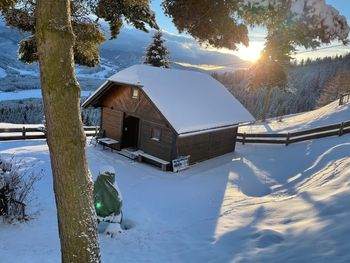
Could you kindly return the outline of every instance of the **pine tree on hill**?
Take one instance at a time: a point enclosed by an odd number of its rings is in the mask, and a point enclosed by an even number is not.
[[[169,52],[165,46],[164,43],[165,41],[162,36],[162,32],[157,30],[153,36],[153,40],[151,44],[147,47],[146,52],[144,58],[144,64],[148,64],[157,67],[169,68],[170,67],[170,63]]]

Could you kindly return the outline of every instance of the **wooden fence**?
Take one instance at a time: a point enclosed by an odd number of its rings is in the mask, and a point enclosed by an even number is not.
[[[346,121],[348,122],[343,122],[339,124],[330,125],[321,127],[302,131],[287,133],[266,134],[238,133],[237,136],[237,141],[243,144],[248,143],[255,143],[278,144],[284,144],[287,146],[290,144],[303,141],[310,140],[332,136],[341,136],[344,134],[350,133],[350,121]]]
[[[0,141],[18,140],[33,139],[45,139],[46,137],[46,131],[42,128],[33,128],[24,127],[20,128],[0,128]],[[86,136],[95,136],[97,133],[99,127],[97,126],[84,126],[84,131]]]

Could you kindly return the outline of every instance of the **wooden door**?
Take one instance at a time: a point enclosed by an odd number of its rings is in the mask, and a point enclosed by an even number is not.
[[[124,118],[123,126],[123,135],[122,148],[138,148],[139,127],[139,118],[137,118],[132,116],[128,116]]]

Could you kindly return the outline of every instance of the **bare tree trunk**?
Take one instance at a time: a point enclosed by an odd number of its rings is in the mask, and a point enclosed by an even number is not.
[[[96,228],[95,213],[92,197],[92,179],[86,162],[85,143],[85,137],[82,125],[80,111],[80,88],[75,76],[73,51],[74,37],[71,24],[70,9],[70,0],[39,0],[37,8],[38,15],[36,32],[38,46],[41,80],[48,134],[48,142],[50,153],[58,218],[60,240],[61,244],[62,262],[67,263],[79,262],[83,263],[100,262],[100,255]]]

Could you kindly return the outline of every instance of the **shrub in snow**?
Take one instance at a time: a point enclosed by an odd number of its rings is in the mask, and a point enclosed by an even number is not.
[[[120,193],[119,189],[115,182],[116,174],[114,168],[110,166],[105,166],[100,169],[99,174],[94,184],[94,203],[96,211],[98,218],[99,228],[100,232],[104,232],[112,236],[117,233],[121,231],[120,225],[122,221],[122,197]]]
[[[15,221],[22,221],[29,220],[25,209],[30,201],[30,195],[33,190],[34,185],[37,181],[41,179],[42,173],[35,174],[32,170],[23,163],[12,158],[11,160],[7,161],[0,158],[0,215],[4,220],[6,222],[11,223]]]
[[[161,31],[156,31],[153,37],[153,40],[151,44],[147,47],[145,56],[144,57],[144,64],[148,64],[157,67],[169,68],[170,63],[169,54],[168,50],[167,49],[164,44],[165,40],[162,38],[162,34]]]

